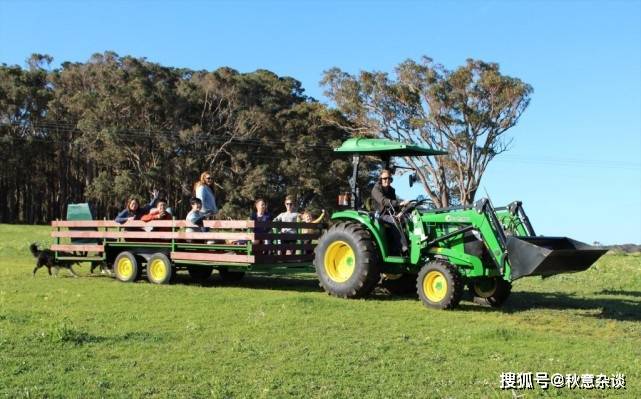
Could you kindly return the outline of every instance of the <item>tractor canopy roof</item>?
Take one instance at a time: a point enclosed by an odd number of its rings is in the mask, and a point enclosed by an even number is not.
[[[418,156],[441,155],[448,154],[445,151],[398,142],[392,140],[386,139],[356,138],[352,138],[347,140],[339,147],[334,150],[335,152],[361,154],[366,155],[376,155],[384,157],[399,156]]]

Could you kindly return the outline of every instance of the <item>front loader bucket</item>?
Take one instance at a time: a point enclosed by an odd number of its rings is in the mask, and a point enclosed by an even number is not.
[[[564,237],[518,237],[512,236],[507,238],[508,259],[511,266],[511,281],[522,277],[539,275],[545,277],[558,274],[582,271],[586,270],[604,254],[607,250]]]

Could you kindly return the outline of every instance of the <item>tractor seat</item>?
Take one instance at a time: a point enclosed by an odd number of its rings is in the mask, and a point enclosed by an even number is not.
[[[363,201],[363,205],[365,209],[370,217],[370,218],[375,219],[376,217],[376,212],[373,199],[370,197],[368,197]]]

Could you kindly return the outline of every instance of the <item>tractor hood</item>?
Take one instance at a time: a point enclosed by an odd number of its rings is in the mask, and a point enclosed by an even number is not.
[[[425,147],[402,143],[386,139],[353,138],[345,141],[340,147],[335,149],[334,152],[349,153],[367,155],[375,155],[384,157],[399,156],[417,156],[446,155],[446,151],[437,150]]]

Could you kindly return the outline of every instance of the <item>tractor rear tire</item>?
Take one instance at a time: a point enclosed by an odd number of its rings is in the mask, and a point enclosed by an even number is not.
[[[204,282],[208,280],[212,273],[214,267],[208,266],[189,266],[187,269],[191,279],[197,282]]]
[[[128,251],[120,252],[114,261],[113,265],[113,269],[114,275],[116,279],[122,282],[129,283],[136,281],[140,276],[141,269],[137,260],[134,254]]]
[[[511,283],[506,281],[500,277],[492,277],[494,278],[479,279],[473,280],[468,283],[470,290],[474,297],[474,302],[483,305],[488,305],[492,307],[500,307],[510,295],[512,286]]]
[[[175,273],[173,264],[169,258],[163,253],[154,253],[149,259],[147,263],[147,277],[148,281],[154,284],[169,284],[171,281]]]
[[[430,261],[422,267],[418,275],[416,288],[420,299],[426,307],[440,309],[451,309],[456,307],[459,303],[462,297],[464,286],[463,278],[454,264],[438,259]]]
[[[316,247],[314,263],[320,286],[331,295],[344,298],[361,298],[370,294],[380,279],[381,262],[378,250],[369,231],[360,224],[352,222],[342,222],[333,226],[321,236]]]
[[[219,271],[220,277],[223,282],[230,283],[238,282],[242,280],[246,272],[242,271],[231,271],[225,267],[223,267],[219,269]]]
[[[401,274],[396,275],[392,274],[385,276],[381,283],[381,286],[389,291],[391,295],[408,296],[412,295],[416,296],[417,290],[416,292],[417,275],[410,273],[405,273]]]

